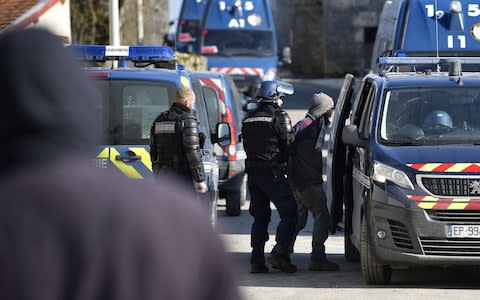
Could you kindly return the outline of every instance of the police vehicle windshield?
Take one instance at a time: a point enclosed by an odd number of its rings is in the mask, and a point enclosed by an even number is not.
[[[205,53],[207,54],[223,56],[237,56],[241,55],[248,56],[271,56],[274,54],[273,49],[274,49],[273,42],[273,35],[271,31],[251,30],[209,30],[203,34],[206,34],[204,45],[207,47],[216,47],[217,51],[210,53]]]
[[[462,144],[480,144],[480,94],[477,88],[460,87],[436,88],[420,88],[392,89],[386,93],[380,123],[381,123],[379,135],[381,143],[387,145],[429,145]]]
[[[150,133],[150,127],[156,117],[159,113],[168,109],[174,101],[176,88],[175,84],[156,82],[125,80],[117,80],[113,81],[101,80],[97,80],[97,85],[103,97],[103,102],[108,104],[108,112],[112,117],[106,119],[110,119],[111,124],[105,124],[109,127],[108,135],[111,143],[119,145],[140,144],[148,144]]]

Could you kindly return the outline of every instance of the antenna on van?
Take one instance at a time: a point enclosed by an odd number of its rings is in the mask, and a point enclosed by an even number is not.
[[[438,0],[435,0],[435,15],[434,13],[435,18],[435,22],[436,38],[436,57],[439,58],[439,34],[438,13],[437,15],[438,7]],[[441,65],[437,64],[437,71],[440,72],[440,66]]]

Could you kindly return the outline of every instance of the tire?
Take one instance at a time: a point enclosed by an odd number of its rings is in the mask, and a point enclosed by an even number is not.
[[[377,263],[376,259],[372,254],[371,248],[370,241],[368,237],[368,228],[365,217],[364,215],[362,219],[361,230],[361,265],[362,273],[366,283],[370,285],[371,284],[384,285],[390,283],[392,275],[392,270],[390,266]]]
[[[244,175],[241,184],[237,190],[225,191],[226,205],[226,214],[229,216],[239,216],[241,213],[241,207],[245,204],[247,195],[247,180],[246,175]]]
[[[350,262],[359,262],[360,260],[360,253],[351,240],[350,235],[347,231],[347,228],[345,228],[344,235],[344,255],[346,260]]]

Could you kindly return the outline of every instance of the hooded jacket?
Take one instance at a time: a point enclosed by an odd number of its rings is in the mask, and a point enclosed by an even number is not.
[[[0,204],[0,299],[74,300],[191,299],[240,299],[222,244],[214,233],[204,211],[185,188],[165,177],[158,183],[130,180],[122,176],[95,168],[88,157],[95,145],[95,128],[99,126],[95,116],[95,108],[100,102],[89,82],[58,39],[44,30],[28,30],[4,34],[0,39],[1,88],[4,102],[0,118],[1,151]]]

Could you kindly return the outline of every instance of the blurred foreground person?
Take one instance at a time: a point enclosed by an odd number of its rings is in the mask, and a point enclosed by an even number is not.
[[[294,127],[295,137],[288,163],[288,179],[297,202],[298,212],[298,218],[296,232],[296,236],[305,226],[307,222],[308,211],[311,211],[314,217],[314,222],[312,242],[312,249],[309,270],[314,271],[331,271],[338,270],[339,266],[335,263],[327,260],[325,252],[325,246],[324,244],[328,237],[329,219],[329,213],[325,194],[322,185],[322,149],[326,127],[328,127],[333,109],[334,103],[331,97],[323,93],[313,94],[309,108],[305,118],[296,123]],[[292,251],[295,239],[292,242]]]
[[[159,184],[131,180],[94,168],[89,157],[96,143],[95,108],[102,101],[92,93],[94,89],[58,39],[46,31],[31,29],[0,36],[0,49],[1,87],[4,105],[0,113],[1,160],[0,195],[0,299],[32,300],[95,299],[101,300],[164,299],[239,299],[239,294],[231,275],[223,247],[200,207],[188,198],[174,182],[165,179]]]
[[[195,190],[201,193],[207,192],[207,186],[205,182],[205,173],[201,157],[199,152],[201,143],[198,128],[198,123],[196,114],[193,110],[193,106],[195,102],[195,95],[192,89],[184,86],[176,90],[175,101],[167,111],[161,113],[154,121],[151,127],[150,134],[150,154],[152,163],[153,171],[156,175],[166,174],[166,172],[172,172],[189,182],[193,179]]]

